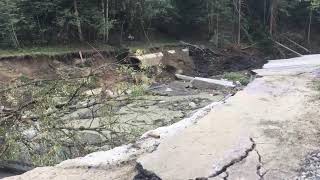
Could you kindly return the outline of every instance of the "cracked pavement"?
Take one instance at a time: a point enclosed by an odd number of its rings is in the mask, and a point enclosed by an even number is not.
[[[312,86],[315,77],[312,72],[319,68],[320,56],[308,56],[291,60],[271,61],[264,70],[259,70],[258,74],[262,76],[250,84],[245,90],[228,99],[226,103],[215,108],[205,117],[196,124],[186,129],[182,132],[161,142],[157,150],[150,154],[146,154],[138,159],[139,163],[147,170],[156,174],[162,179],[174,180],[197,179],[244,179],[248,180],[265,179],[275,180],[280,179],[295,179],[305,156],[312,151],[319,149],[320,113],[318,109],[319,101],[314,100],[318,92]],[[301,68],[296,67],[300,62]]]
[[[129,157],[131,164],[103,171],[106,167],[101,165],[108,159],[98,158],[108,152],[100,152],[82,159],[69,161],[55,168],[55,175],[47,176],[45,169],[40,173],[37,169],[15,179],[55,179],[82,179],[83,175],[87,179],[112,179],[157,180],[161,179],[166,180],[247,180],[318,179],[320,170],[320,124],[319,93],[314,87],[314,81],[319,81],[320,55],[312,55],[293,59],[272,61],[265,65],[264,69],[255,71],[262,78],[257,78],[242,91],[231,97],[224,103],[216,104],[209,114],[189,126],[179,126],[179,131],[175,133],[162,129],[170,135],[163,136],[160,132],[159,144],[152,151],[136,154],[135,150],[122,150]],[[85,167],[88,172],[77,176],[68,177],[68,167],[70,172],[82,171]],[[99,171],[99,175],[96,175],[93,171]],[[117,154],[116,150],[110,160]],[[135,154],[135,158],[133,160],[131,154]],[[122,156],[117,159],[126,160]],[[85,176],[91,172],[92,176]]]

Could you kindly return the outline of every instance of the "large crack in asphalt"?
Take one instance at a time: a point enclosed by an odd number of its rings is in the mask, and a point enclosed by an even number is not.
[[[254,152],[255,151],[258,157],[258,163],[256,171],[256,173],[259,177],[259,180],[264,180],[264,176],[269,172],[267,171],[263,172],[263,166],[262,157],[260,153],[259,152],[255,146]]]
[[[258,158],[258,163],[256,169],[256,173],[259,177],[259,180],[263,180],[268,171],[263,172],[263,166],[262,157],[256,147],[256,143],[253,138],[250,138],[251,146],[247,149],[245,150],[243,154],[236,158],[231,160],[230,162],[223,166],[213,174],[207,177],[199,177],[194,180],[207,180],[210,178],[212,178],[225,174],[221,179],[228,180],[229,176],[229,174],[228,169],[233,166],[241,162],[248,157],[251,152],[255,152],[257,154]],[[159,176],[154,173],[143,168],[143,167],[139,162],[136,166],[137,174],[134,178],[134,180],[162,180]]]
[[[226,174],[223,178],[223,180],[228,180],[229,176],[229,172],[227,171],[224,173]]]
[[[231,160],[230,162],[223,166],[218,170],[207,178],[213,178],[218,176],[222,174],[223,173],[227,172],[228,168],[229,168],[238,163],[242,161],[248,157],[250,153],[251,152],[255,150],[256,146],[256,144],[254,140],[252,139],[254,138],[250,138],[251,143],[252,142],[251,146],[247,149],[245,150],[243,154],[236,158]]]

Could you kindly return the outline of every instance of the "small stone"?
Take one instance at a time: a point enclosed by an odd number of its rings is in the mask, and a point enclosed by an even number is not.
[[[168,53],[173,54],[177,53],[176,52],[175,50],[169,50]]]
[[[102,90],[102,88],[99,88],[90,90],[84,92],[83,95],[92,96],[96,96],[100,94],[101,94]]]
[[[105,91],[108,97],[116,97],[116,96],[111,90],[107,90]]]
[[[169,92],[171,92],[174,91],[170,88],[168,88],[164,91]]]
[[[182,49],[182,52],[189,52],[189,49],[185,48],[186,49]]]
[[[103,142],[104,140],[102,136],[97,132],[91,131],[79,131],[81,132],[77,132],[79,133],[79,138],[80,136],[81,143],[85,143],[89,145],[98,144]]]
[[[36,130],[33,128],[31,128],[23,132],[24,136],[29,140],[32,140],[34,138],[38,135]]]
[[[148,136],[156,139],[160,139],[160,135],[153,132],[149,132],[151,133],[148,133]]]
[[[127,94],[129,95],[132,94],[132,90],[127,90],[126,93]]]
[[[236,81],[236,85],[238,86],[242,86],[242,85],[240,81]]]
[[[196,108],[197,107],[196,103],[192,102],[190,102],[189,105],[191,108]]]

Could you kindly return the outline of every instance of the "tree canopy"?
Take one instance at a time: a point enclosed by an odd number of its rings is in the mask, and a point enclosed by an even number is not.
[[[146,41],[154,35],[160,33],[175,38],[188,38],[207,39],[216,44],[227,43],[251,42],[264,37],[277,35],[285,32],[298,33],[306,42],[310,40],[313,33],[319,30],[320,15],[319,8],[320,0],[195,0],[0,0],[0,43],[2,47],[20,47],[24,45],[68,43],[82,41],[113,43],[120,43],[128,39]]]

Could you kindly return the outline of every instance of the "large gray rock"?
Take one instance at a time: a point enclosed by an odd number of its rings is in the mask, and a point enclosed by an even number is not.
[[[101,137],[103,136],[97,132],[93,131],[81,131],[78,133],[80,138],[80,142],[86,144],[91,145],[98,144],[103,142],[105,138]]]
[[[163,62],[162,61],[164,54],[162,52],[158,53],[148,54],[137,56],[132,57],[137,59],[141,62],[141,66],[144,67],[158,66],[159,65]]]

